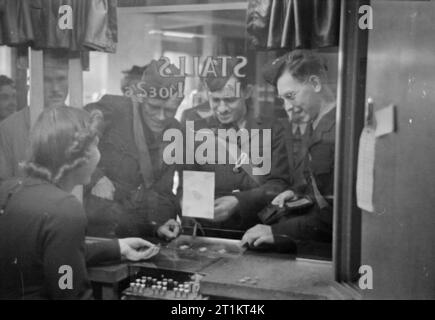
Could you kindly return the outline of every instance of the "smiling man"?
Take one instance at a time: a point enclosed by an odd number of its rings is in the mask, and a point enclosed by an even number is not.
[[[277,196],[271,203],[282,208],[285,203],[303,197],[309,198],[312,205],[301,209],[297,215],[291,215],[272,225],[259,224],[247,231],[243,237],[242,243],[255,247],[263,245],[273,245],[280,250],[294,249],[297,242],[332,242],[332,210],[334,178],[335,130],[335,119],[336,99],[328,83],[325,66],[320,58],[309,50],[295,50],[277,59],[266,66],[264,76],[267,81],[277,87],[278,94],[284,102],[284,107],[289,116],[289,120],[283,121],[286,128],[286,143],[291,172],[295,182],[290,189]]]
[[[244,230],[258,222],[257,213],[265,207],[289,182],[289,172],[284,139],[284,132],[282,126],[270,119],[256,115],[251,104],[253,86],[248,84],[245,75],[237,76],[233,69],[236,63],[233,58],[227,62],[227,70],[224,76],[222,68],[217,61],[217,75],[209,75],[205,80],[208,92],[208,99],[213,115],[207,118],[195,122],[195,130],[210,129],[218,136],[220,129],[226,129],[228,133],[235,130],[241,138],[245,131],[247,139],[242,137],[238,143],[238,158],[242,159],[243,150],[250,150],[244,160],[245,164],[239,166],[228,160],[225,164],[216,161],[213,163],[197,164],[194,170],[215,172],[215,189],[214,220],[207,220],[201,221],[203,226],[208,227],[227,229]],[[270,165],[269,170],[260,175],[255,173],[258,165],[252,157],[252,147],[261,154]],[[263,139],[264,132],[270,132],[269,139]],[[231,148],[229,144],[225,143],[226,149]],[[219,147],[217,142],[216,147],[219,155]]]
[[[173,65],[169,65],[170,76],[162,76],[158,71],[164,60],[154,60],[143,69],[142,81],[124,89],[124,96],[106,95],[99,101],[84,107],[88,110],[99,109],[104,114],[104,125],[101,129],[100,145],[101,159],[91,182],[84,192],[85,205],[89,220],[88,234],[94,236],[112,237],[119,236],[137,236],[156,235],[169,240],[177,237],[181,229],[175,219],[180,210],[177,198],[172,194],[174,174],[177,169],[175,165],[167,165],[163,160],[163,151],[166,144],[163,140],[164,130],[172,128],[182,128],[174,117],[184,94],[173,89],[184,87],[184,77],[176,76],[180,71]]]
[[[6,119],[0,123],[0,180],[23,174],[19,164],[26,159],[29,147],[30,123],[30,110],[28,106],[12,114]],[[62,50],[44,50],[44,108],[53,107],[64,106],[68,93],[68,57],[66,52]]]
[[[54,64],[46,63],[46,66],[44,74],[44,99],[45,103],[44,107],[56,107],[65,106],[65,101],[67,97],[68,93],[68,60],[64,58],[63,63]]]

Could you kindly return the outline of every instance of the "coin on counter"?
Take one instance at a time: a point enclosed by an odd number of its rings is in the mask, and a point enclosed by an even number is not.
[[[239,278],[239,282],[243,283],[251,281],[251,278],[249,277],[244,277],[240,279]]]

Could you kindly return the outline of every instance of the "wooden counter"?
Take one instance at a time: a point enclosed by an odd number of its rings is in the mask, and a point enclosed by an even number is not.
[[[332,263],[323,261],[300,259],[296,259],[290,255],[247,251],[241,255],[232,257],[215,257],[197,256],[190,258],[184,257],[180,258],[179,253],[170,248],[162,248],[159,255],[146,262],[128,264],[126,263],[89,268],[89,276],[94,285],[94,288],[101,289],[101,295],[96,295],[104,299],[119,299],[120,283],[129,277],[129,265],[152,267],[166,269],[180,270],[190,272],[199,272],[205,275],[201,283],[201,291],[203,295],[239,299],[342,299],[346,298],[338,284],[333,281]],[[249,277],[250,281],[240,282],[245,277]]]
[[[257,299],[270,300],[293,299],[343,299],[344,297],[338,290],[333,278],[332,262],[299,259],[286,255],[247,252],[243,255],[234,259],[222,259],[201,271],[206,275],[201,282],[201,292],[205,295],[239,299]]]

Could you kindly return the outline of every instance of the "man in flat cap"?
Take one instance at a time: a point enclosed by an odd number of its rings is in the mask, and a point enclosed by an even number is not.
[[[163,134],[166,129],[177,128],[181,129],[179,124],[174,118],[177,109],[183,98],[180,88],[184,88],[184,77],[179,76],[179,70],[172,64],[165,68],[165,75],[161,72],[165,59],[152,61],[144,70],[141,82],[127,88],[124,96],[106,95],[98,102],[89,104],[85,108],[90,111],[94,109],[100,110],[104,116],[104,124],[101,130],[99,147],[101,154],[101,159],[91,182],[84,192],[85,207],[88,215],[88,235],[109,237],[122,236],[158,236],[169,240],[175,238],[180,231],[179,226],[175,219],[180,210],[178,201],[172,191],[176,165],[167,165],[163,160],[163,151],[167,143],[163,141]]]
[[[146,68],[146,66],[141,66],[133,65],[131,69],[123,71],[124,76],[121,80],[121,90],[124,95],[128,95],[130,88],[132,88],[139,83],[142,79],[143,74]]]
[[[30,119],[30,110],[28,106],[14,113],[0,124],[0,181],[15,176],[22,175],[23,173],[19,165],[21,162],[26,160],[28,149],[29,151]],[[60,50],[44,50],[44,107],[49,107],[64,106],[68,93],[68,57],[66,51]]]
[[[332,239],[332,208],[334,177],[335,129],[336,100],[333,92],[328,85],[326,67],[319,56],[307,50],[295,50],[275,60],[267,65],[264,71],[264,77],[268,82],[277,87],[278,93],[284,102],[284,107],[290,118],[282,122],[286,131],[286,144],[291,173],[294,183],[289,189],[278,196],[271,203],[282,208],[290,204],[297,199],[305,198],[310,200],[308,205],[295,211],[290,211],[288,215],[280,221],[271,225],[259,224],[247,231],[243,237],[242,243],[255,247],[263,245],[272,245],[281,250],[297,249],[298,244],[305,244],[309,242],[317,242],[330,243]]]
[[[213,163],[197,164],[195,170],[215,172],[215,189],[214,220],[200,220],[203,227],[211,229],[206,234],[210,234],[212,228],[239,230],[245,231],[259,221],[257,215],[274,197],[284,190],[289,183],[289,172],[284,139],[284,130],[279,124],[270,119],[256,115],[250,102],[252,89],[241,69],[237,69],[237,59],[232,57],[226,61],[227,70],[224,70],[224,61],[216,56],[215,68],[208,68],[212,71],[203,78],[207,86],[208,100],[214,115],[194,122],[195,130],[210,129],[218,136],[221,128],[231,135],[230,130],[234,130],[239,138],[237,142],[237,155],[229,155],[237,158],[236,164],[227,158],[226,163],[217,162]],[[264,156],[264,163],[271,165],[263,172],[257,172],[258,167],[252,157],[254,149]],[[228,142],[217,137],[218,144],[223,142],[228,151],[232,148]],[[247,139],[243,139],[245,131]],[[217,145],[217,150],[216,154],[220,153]]]

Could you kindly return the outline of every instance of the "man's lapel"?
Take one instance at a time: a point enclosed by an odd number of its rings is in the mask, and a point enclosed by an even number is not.
[[[308,155],[309,150],[310,146],[310,136],[311,127],[310,129],[311,124],[309,122],[306,127],[305,133],[301,136],[300,148],[300,152],[296,155],[294,162],[294,169],[297,170],[302,164]],[[292,141],[294,136],[293,133],[292,129],[292,125],[290,125],[290,130],[292,139]],[[293,145],[293,140],[292,142],[292,147]]]
[[[140,169],[143,179],[144,185],[146,189],[150,188],[154,182],[154,176],[151,158],[149,152],[146,138],[143,125],[139,112],[139,105],[136,101],[132,100],[133,116],[133,129],[134,139],[138,153],[139,159],[139,165]]]
[[[322,141],[323,137],[324,134],[328,132],[335,126],[336,119],[336,108],[335,108],[330,111],[319,121],[318,125],[314,131],[313,129],[313,133],[311,139],[309,143],[309,149],[318,143]]]
[[[240,144],[237,149],[240,157],[243,150],[249,150],[249,154],[247,154],[248,164],[243,164],[240,168],[255,181],[260,184],[258,177],[252,174],[253,165],[250,158],[252,153],[251,147],[253,147],[251,141],[254,137],[258,136],[260,131],[263,127],[263,122],[260,117],[256,118],[252,112],[248,111],[248,113],[246,116],[246,121],[244,129],[247,131],[248,139],[241,139]],[[258,147],[261,149],[263,148],[262,141],[260,140]],[[258,129],[253,135],[252,129]]]
[[[247,148],[249,151],[249,145],[251,141],[251,139],[259,135],[260,130],[263,129],[263,122],[261,118],[262,117],[255,117],[254,113],[249,111],[248,112],[246,118],[246,122],[244,130],[245,129],[247,130],[249,139],[246,140],[248,141],[242,141],[241,147],[246,146],[244,145],[248,144]],[[255,131],[255,135],[252,130],[253,129],[259,129]]]
[[[292,170],[296,167],[296,163],[293,154],[294,150],[293,149],[293,138],[292,125],[288,118],[284,118],[279,120],[284,128],[286,148],[287,152],[288,161],[290,170]]]

